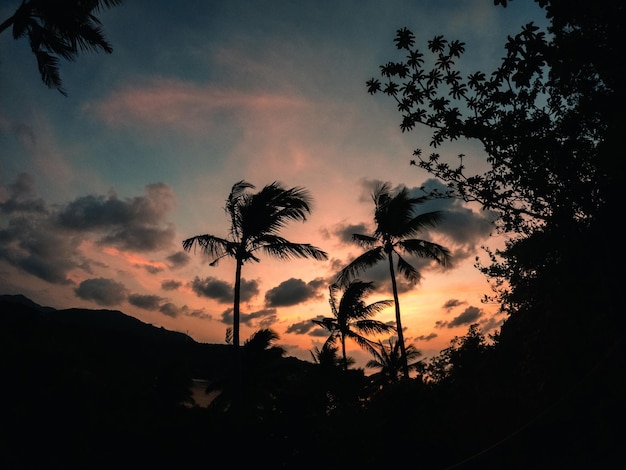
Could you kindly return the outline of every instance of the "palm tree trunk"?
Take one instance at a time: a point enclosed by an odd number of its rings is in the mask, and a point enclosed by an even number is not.
[[[401,355],[400,359],[403,372],[404,378],[409,378],[409,372],[402,327],[398,294],[394,268],[393,265],[392,252],[388,253],[389,266],[392,284],[392,288],[395,307],[396,325],[398,336],[398,342],[400,347]]]
[[[240,342],[239,338],[240,336],[240,306],[241,274],[243,262],[237,257],[236,264],[236,270],[234,290],[233,317],[233,343],[236,350],[239,348]]]
[[[233,340],[234,356],[235,378],[235,390],[234,401],[235,415],[236,419],[240,419],[241,408],[243,404],[243,372],[240,348],[240,305],[241,275],[243,262],[241,258],[237,256],[236,261],[236,270],[234,292],[233,317]]]
[[[345,338],[342,334],[341,338],[342,350],[343,358],[344,370],[347,371],[348,367],[346,350],[345,343]]]

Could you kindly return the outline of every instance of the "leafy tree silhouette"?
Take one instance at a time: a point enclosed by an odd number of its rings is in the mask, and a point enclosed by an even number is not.
[[[412,197],[406,187],[402,187],[393,194],[390,183],[383,183],[377,185],[372,195],[375,205],[374,218],[376,226],[373,235],[353,234],[353,240],[368,250],[359,256],[341,270],[337,278],[337,284],[344,285],[361,272],[384,260],[388,262],[395,307],[396,330],[400,347],[403,374],[406,379],[410,376],[404,341],[394,263],[394,254],[397,258],[397,271],[411,282],[416,284],[421,278],[420,273],[407,261],[401,255],[405,253],[434,260],[445,267],[450,261],[449,250],[439,244],[422,239],[410,238],[426,227],[434,227],[441,220],[442,214],[438,211],[415,214],[416,206],[425,202],[427,197]]]
[[[466,45],[437,36],[427,43],[426,52],[415,46],[415,35],[405,27],[397,31],[395,42],[401,58],[381,66],[382,78],[367,81],[368,92],[390,95],[402,116],[400,126],[404,133],[421,124],[432,129],[431,148],[462,137],[480,142],[487,156],[488,170],[473,173],[466,169],[464,154],[456,164],[436,152],[424,157],[420,148],[415,150],[411,163],[444,181],[452,190],[445,195],[479,203],[497,217],[496,227],[510,237],[503,250],[489,251],[491,266],[477,266],[493,281],[496,297],[507,317],[496,340],[497,373],[485,374],[483,380],[498,377],[498,392],[507,397],[501,422],[518,420],[518,424],[541,418],[541,425],[533,428],[534,436],[509,440],[493,458],[523,455],[558,432],[567,444],[545,457],[544,466],[611,466],[610,459],[620,454],[620,444],[611,438],[621,426],[615,411],[624,409],[624,316],[614,294],[623,286],[623,250],[609,250],[623,243],[614,215],[623,211],[624,159],[616,157],[623,145],[626,101],[621,61],[615,59],[624,56],[624,29],[626,10],[620,2],[536,0],[550,22],[546,33],[530,22],[517,34],[509,34],[502,63],[492,73],[476,72],[464,77],[455,65]],[[494,4],[506,6],[505,0],[494,0]],[[452,368],[455,380],[462,374]],[[580,338],[585,338],[585,348],[580,348]]]
[[[354,280],[346,285],[339,301],[338,297],[341,287],[333,283],[329,288],[330,293],[329,300],[333,317],[325,317],[320,320],[316,319],[312,321],[331,333],[323,346],[333,346],[337,340],[340,340],[344,370],[348,370],[348,361],[345,343],[347,338],[351,339],[364,349],[371,352],[375,351],[371,340],[363,335],[375,333],[386,333],[395,331],[395,328],[372,318],[376,314],[393,304],[393,300],[382,300],[367,304],[363,298],[375,289],[374,283],[358,280]]]
[[[59,57],[72,62],[80,52],[95,52],[102,50],[107,53],[112,53],[113,49],[105,38],[99,21],[95,13],[121,4],[123,0],[55,0],[23,0],[13,15],[0,24],[0,34],[11,27],[14,40],[27,37],[32,51],[36,58],[42,81],[50,88],[56,88],[61,94],[68,96],[63,88],[59,70]]]

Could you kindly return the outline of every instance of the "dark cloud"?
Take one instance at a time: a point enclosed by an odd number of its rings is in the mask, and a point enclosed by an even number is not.
[[[35,189],[34,180],[32,176],[26,173],[21,173],[16,179],[14,183],[8,186],[9,197],[0,202],[0,211],[6,214],[23,213],[36,213],[43,214],[47,212],[47,208],[45,202],[37,194]]]
[[[201,309],[190,309],[188,306],[184,305],[184,306],[180,308],[180,311],[183,315],[204,320],[211,320],[212,316]]]
[[[331,233],[337,237],[342,243],[347,244],[354,244],[353,238],[353,234],[371,235],[371,229],[367,225],[363,223],[359,224],[345,224],[341,223],[336,225],[331,229]]]
[[[57,214],[57,221],[61,227],[80,232],[89,232],[98,234],[97,243],[112,246],[125,250],[132,250],[142,252],[153,251],[171,247],[175,236],[175,230],[173,224],[166,222],[165,218],[175,205],[175,199],[171,188],[162,182],[145,186],[145,196],[124,199],[119,199],[115,193],[104,196],[91,195],[78,198],[70,203]]]
[[[477,323],[480,318],[485,314],[481,309],[471,306],[465,309],[462,313],[454,318],[450,322],[444,321],[439,321],[435,323],[438,328],[445,328],[443,327],[452,328]]]
[[[13,216],[5,229],[0,230],[0,258],[30,274],[53,284],[66,285],[74,284],[68,276],[68,272],[76,268],[89,269],[89,263],[76,250],[77,240],[59,233],[51,227],[47,218],[33,215],[28,217]]]
[[[438,337],[439,336],[435,333],[431,333],[427,335],[422,335],[415,337],[415,340],[422,341],[430,341]]]
[[[101,264],[87,258],[80,249],[83,242],[93,240],[100,244],[109,244],[118,248],[131,248],[143,251],[171,246],[174,235],[173,225],[164,221],[164,217],[175,204],[171,190],[164,184],[149,185],[146,189],[146,195],[122,201],[112,194],[107,197],[89,196],[77,199],[65,206],[48,206],[37,197],[32,176],[22,173],[12,185],[0,190],[0,212],[7,216],[0,227],[0,259],[36,277],[53,284],[64,285],[74,284],[69,275],[71,271],[80,270],[92,275],[92,266]],[[145,268],[153,271],[160,268],[149,268],[146,264]],[[8,195],[2,200],[2,194]]]
[[[329,334],[329,331],[325,329],[320,327],[317,327],[308,334],[313,337],[328,338]]]
[[[312,319],[308,319],[310,320],[306,320],[299,322],[294,323],[286,328],[286,333],[305,334],[318,326],[314,323],[313,323]],[[320,319],[323,317],[319,316],[315,319]]]
[[[189,263],[191,257],[187,253],[183,251],[179,251],[167,257],[166,260],[168,261],[170,269],[177,269],[183,267]]]
[[[491,331],[495,331],[501,327],[504,320],[496,318],[496,316],[492,316],[481,320],[480,323],[481,330],[486,334]]]
[[[205,297],[213,299],[221,303],[233,302],[233,285],[213,277],[209,277],[202,279],[195,277],[190,286],[195,293],[200,297]],[[241,283],[241,301],[246,302],[250,300],[259,293],[259,287],[257,279],[248,281],[242,278]]]
[[[221,322],[227,325],[232,326],[233,324],[233,309],[232,307],[223,311],[220,316],[221,318]],[[240,312],[240,316],[241,318],[241,314]]]
[[[321,280],[317,279],[307,284],[301,279],[290,278],[277,286],[267,291],[265,295],[265,302],[268,307],[276,307],[296,305],[313,298],[317,298],[321,295],[318,292]]]
[[[172,318],[176,318],[182,315],[205,319],[210,318],[211,317],[201,310],[190,310],[187,306],[179,307],[163,298],[155,295],[150,295],[130,294],[128,298],[129,303],[140,308],[153,311],[158,311],[163,314]]]
[[[159,309],[160,313],[173,318],[179,317],[180,309],[172,303],[168,302],[160,306]]]
[[[167,291],[176,290],[182,286],[182,282],[175,280],[166,280],[162,281],[161,286],[162,289]]]
[[[143,309],[148,310],[155,311],[159,309],[161,303],[164,299],[161,297],[154,295],[149,295],[131,294],[127,297],[130,304]]]
[[[268,328],[278,321],[277,312],[275,308],[267,308],[250,313],[240,312],[240,323],[250,327],[255,327]],[[230,326],[233,324],[233,308],[229,308],[221,313],[221,322]]]
[[[106,306],[113,306],[122,303],[127,297],[128,292],[123,284],[112,279],[100,278],[86,280],[80,283],[78,287],[74,290],[77,297],[86,300],[93,301],[99,305]]]
[[[450,311],[454,308],[467,303],[468,302],[457,300],[459,299],[451,299],[447,301],[446,301],[442,308],[449,312]]]
[[[162,269],[161,267],[149,264],[145,264],[140,266],[141,267],[149,273],[152,274],[157,274],[163,271],[163,267]]]
[[[209,277],[202,279],[196,276],[190,284],[191,289],[195,292],[197,296],[210,298],[222,303],[233,302],[233,286],[226,282],[213,277]]]

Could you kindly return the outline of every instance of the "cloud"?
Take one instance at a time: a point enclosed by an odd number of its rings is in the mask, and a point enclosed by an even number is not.
[[[167,291],[176,290],[182,286],[182,282],[181,281],[173,280],[166,280],[162,281],[161,286],[162,289]]]
[[[240,323],[250,327],[257,327],[268,328],[278,321],[277,312],[276,308],[266,308],[250,313],[240,312]],[[221,322],[230,326],[233,324],[233,308],[229,308],[221,313]]]
[[[352,235],[356,233],[356,234],[371,235],[371,229],[364,223],[356,224],[352,224],[340,223],[333,226],[330,231],[333,235],[337,237],[341,243],[350,245],[354,245]]]
[[[444,321],[440,321],[436,322],[436,328],[442,328],[446,327],[449,328],[453,328],[466,325],[470,325],[477,322],[484,314],[483,310],[476,307],[470,306],[465,309],[462,313],[454,318],[448,322]]]
[[[317,325],[311,319],[298,322],[294,323],[288,326],[286,330],[286,333],[302,334],[306,334],[313,329],[317,327]],[[322,319],[322,315],[315,318],[318,319]]]
[[[154,265],[149,264],[145,264],[140,266],[138,266],[144,269],[150,274],[157,274],[163,271],[164,270],[162,267]]]
[[[77,297],[85,300],[89,300],[93,301],[99,305],[106,306],[112,306],[121,304],[127,297],[128,292],[123,284],[112,279],[98,278],[84,280],[74,291]]]
[[[180,308],[180,312],[181,312],[186,316],[194,318],[198,318],[204,320],[210,320],[212,319],[212,315],[208,314],[202,309],[191,309],[186,305],[184,305],[184,306]]]
[[[9,197],[0,203],[0,211],[6,214],[12,214],[17,212],[22,213],[34,213],[45,214],[47,210],[44,200],[37,196],[33,177],[26,173],[20,173],[17,177],[15,182],[8,186]]]
[[[149,295],[131,294],[127,297],[130,304],[143,309],[155,311],[155,310],[159,309],[161,303],[164,299],[161,297],[154,295]]]
[[[493,331],[501,327],[504,321],[502,318],[497,320],[496,316],[491,316],[488,318],[480,320],[480,325],[481,329],[486,335],[489,331]]]
[[[79,198],[65,205],[49,205],[37,196],[32,176],[24,173],[19,175],[14,183],[0,190],[0,211],[6,216],[0,229],[0,259],[32,275],[52,284],[65,285],[75,285],[76,269],[92,275],[92,267],[103,263],[93,260],[83,249],[84,243],[94,240],[100,245],[146,252],[171,246],[175,231],[173,225],[164,219],[174,205],[174,197],[170,187],[161,183],[147,185],[144,196],[121,200],[113,193],[106,196],[88,196]],[[158,264],[151,264],[145,268],[153,272],[160,270]]]
[[[192,290],[200,297],[205,297],[213,299],[221,303],[233,302],[233,285],[224,281],[218,279],[214,277],[208,277],[201,279],[196,276],[193,281],[189,284]],[[241,301],[245,302],[250,300],[259,293],[259,286],[257,280],[248,281],[242,278],[241,283]]]
[[[67,274],[74,269],[80,268],[88,272],[90,271],[89,261],[83,257],[76,247],[80,241],[59,231],[51,223],[46,211],[39,214],[31,214],[25,217],[21,211],[12,214],[5,228],[0,229],[0,258],[23,271],[52,284],[65,285],[70,285],[75,283]]]
[[[175,197],[170,187],[163,183],[156,183],[145,186],[145,195],[124,200],[119,199],[113,191],[107,196],[90,195],[81,197],[71,202],[58,213],[57,220],[61,227],[80,232],[91,232],[98,233],[98,243],[123,249],[141,252],[148,252],[171,247],[175,236],[175,232],[173,224],[166,222],[165,217],[175,207]]]
[[[468,302],[457,300],[459,299],[451,299],[447,301],[446,301],[442,308],[449,312],[454,308],[467,303]]]
[[[204,319],[210,319],[211,317],[202,310],[191,310],[188,306],[179,307],[163,298],[155,295],[150,295],[130,294],[128,298],[129,303],[137,307],[153,311],[158,311],[164,315],[172,318],[176,318],[182,315]]]
[[[180,251],[166,257],[166,259],[169,263],[170,269],[176,269],[181,268],[188,264],[190,260],[190,256],[184,251]]]
[[[172,318],[175,318],[179,316],[180,310],[179,308],[172,303],[168,302],[160,306],[159,309],[160,313],[161,313]]]
[[[431,333],[427,335],[422,335],[415,337],[415,340],[422,341],[430,341],[438,337],[439,336],[435,333]]]
[[[221,125],[233,115],[247,116],[251,114],[272,112],[282,115],[286,113],[297,113],[310,105],[299,96],[267,92],[246,92],[212,86],[204,86],[181,80],[156,78],[137,86],[129,86],[112,93],[105,100],[86,104],[83,109],[87,113],[100,119],[113,128],[124,128],[133,127],[139,130],[151,129],[174,130],[184,135],[205,136],[209,130]]]
[[[290,278],[277,286],[267,291],[265,295],[265,302],[268,307],[280,307],[296,305],[303,302],[320,297],[319,290],[321,281],[319,279],[306,283],[300,279]]]

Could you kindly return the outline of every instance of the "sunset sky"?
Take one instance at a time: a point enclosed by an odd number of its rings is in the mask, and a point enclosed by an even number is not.
[[[362,251],[349,240],[352,233],[371,233],[373,222],[372,188],[379,181],[415,188],[441,185],[409,162],[416,147],[429,151],[430,132],[423,128],[402,135],[395,103],[383,95],[368,95],[365,83],[388,60],[400,60],[393,41],[397,29],[407,27],[416,34],[419,47],[438,34],[467,43],[462,63],[467,73],[492,70],[504,53],[504,40],[530,21],[543,22],[543,12],[530,0],[515,0],[505,9],[493,6],[493,0],[187,1],[130,0],[99,15],[114,54],[83,54],[73,63],[62,62],[61,75],[68,97],[43,85],[27,40],[14,41],[9,30],[0,35],[0,294],[22,294],[44,306],[120,310],[150,324],[186,333],[199,342],[224,343],[226,328],[232,325],[232,291],[235,263],[226,258],[213,268],[202,254],[182,252],[182,239],[205,233],[227,238],[229,221],[222,207],[233,183],[243,179],[260,188],[274,181],[307,188],[313,199],[313,212],[305,223],[291,223],[282,233],[289,241],[313,244],[329,254],[329,261],[304,260],[281,262],[263,256],[260,263],[243,266],[242,341],[261,328],[273,328],[288,355],[311,361],[311,351],[328,337],[310,319],[331,315],[327,289],[339,270]],[[406,340],[430,357],[449,345],[451,337],[465,335],[470,324],[478,322],[485,333],[494,333],[503,319],[496,305],[480,303],[491,288],[473,265],[476,256],[485,257],[481,246],[503,244],[492,232],[489,214],[452,200],[425,203],[422,210],[445,210],[445,219],[436,230],[420,234],[451,249],[454,265],[446,269],[414,259],[424,279],[412,288],[401,282],[400,302]],[[484,156],[477,143],[460,141],[437,150],[443,155],[465,154],[469,168],[484,168]],[[384,263],[360,278],[375,281],[378,289],[367,302],[392,298],[387,268]],[[11,16],[21,1],[9,0],[0,5],[0,22]],[[349,343],[349,353],[361,368],[370,357]],[[393,306],[375,317],[388,323],[394,320]]]

